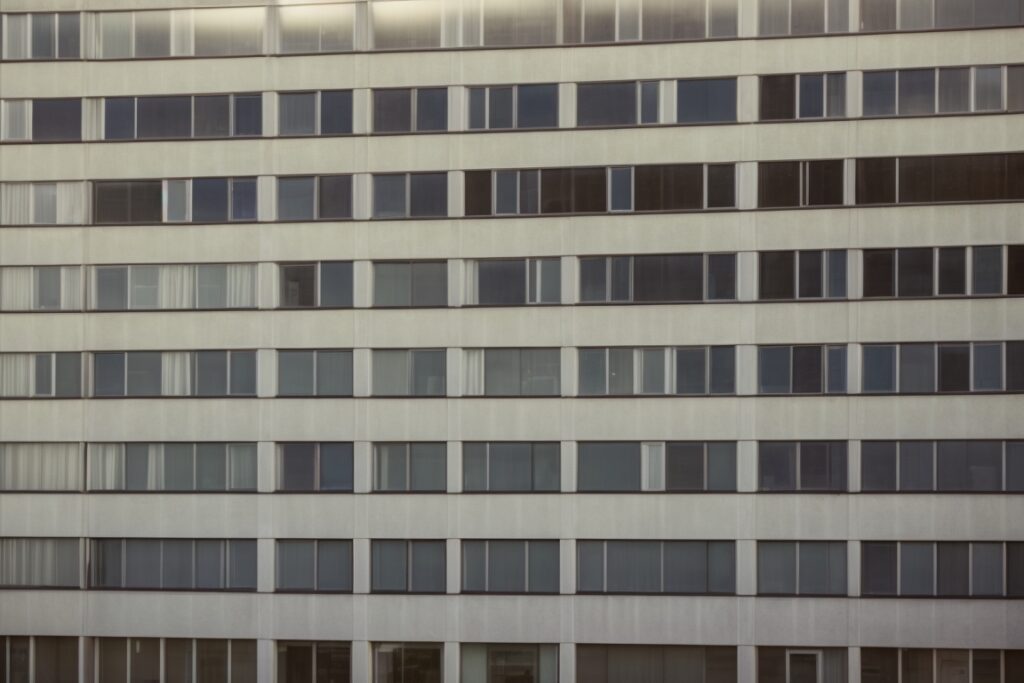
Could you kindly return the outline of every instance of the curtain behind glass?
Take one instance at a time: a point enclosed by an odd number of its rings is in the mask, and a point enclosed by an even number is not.
[[[79,587],[79,565],[78,539],[24,538],[0,539],[0,586],[60,586]]]
[[[14,491],[42,490],[40,491],[80,490],[81,482],[80,450],[77,443],[12,443],[0,445],[0,490]]]
[[[251,308],[256,306],[255,296],[256,286],[256,275],[257,269],[255,264],[233,264],[227,266],[227,300],[226,304],[228,308]]]
[[[79,266],[66,266],[61,268],[61,301],[60,305],[62,310],[80,310],[82,306],[81,288],[82,270]]]
[[[0,224],[7,225],[25,225],[30,224],[32,192],[30,183],[6,183],[0,189]]]
[[[161,379],[161,395],[168,396],[185,396],[190,395],[190,352],[164,352],[161,357],[162,368]]]
[[[159,267],[158,304],[159,309],[188,309],[194,307],[194,267],[190,265],[164,265]]]
[[[86,222],[86,184],[82,182],[60,182],[56,184],[56,224],[82,224]]]
[[[31,354],[0,354],[0,396],[7,397],[28,397],[31,392],[32,358]]]
[[[229,469],[229,490],[255,490],[257,486],[257,456],[255,444],[247,443],[243,444],[228,444]]]
[[[89,490],[120,490],[124,488],[124,445],[117,443],[90,443],[88,447],[87,455],[88,459],[89,483]]]
[[[32,289],[33,269],[29,267],[5,267],[0,272],[0,310],[13,311],[30,310],[32,306]]]

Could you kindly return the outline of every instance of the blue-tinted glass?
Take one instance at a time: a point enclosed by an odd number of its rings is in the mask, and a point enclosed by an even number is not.
[[[827,278],[828,283],[827,296],[831,298],[845,298],[847,294],[847,252],[844,250],[831,250],[827,252],[828,261]]]
[[[320,448],[320,491],[353,491],[353,457],[352,444],[346,443],[321,443]]]
[[[347,134],[352,133],[352,113],[353,107],[351,90],[342,90],[338,91],[321,91],[320,105],[321,109],[321,135]]]
[[[469,128],[472,130],[482,129],[486,128],[486,105],[487,89],[478,87],[469,89]]]
[[[896,71],[884,71],[882,72],[864,72],[863,77],[863,116],[887,116],[896,114]]]
[[[677,122],[682,123],[726,122],[736,121],[736,80],[733,78],[720,79],[680,80],[677,84]]]
[[[512,128],[514,124],[513,115],[513,87],[493,87],[489,89],[489,101],[488,128],[495,129]]]
[[[544,85],[518,85],[517,118],[517,128],[525,128],[558,127],[558,86],[554,84]]]
[[[845,346],[828,346],[827,364],[828,382],[827,389],[827,393],[845,393],[847,390],[847,350]]]
[[[231,220],[256,220],[257,191],[255,178],[236,178],[231,180]]]
[[[135,98],[107,98],[105,102],[104,123],[104,139],[134,139],[135,133],[134,113],[135,109]]]
[[[862,388],[863,392],[894,392],[896,388],[895,361],[895,346],[864,346],[862,355],[863,367],[862,371],[863,375]]]
[[[123,353],[95,353],[94,358],[94,396],[122,396],[125,392],[125,358]]]
[[[436,131],[447,130],[447,89],[443,88],[417,89],[416,124],[416,131]]]
[[[228,178],[194,178],[192,186],[192,221],[197,222],[214,222],[228,220]]]
[[[632,168],[627,167],[623,168],[611,168],[611,211],[628,211],[632,210]]]
[[[140,97],[137,101],[137,133],[140,138],[184,138],[192,136],[192,98],[188,96],[169,96],[167,97]]]
[[[258,136],[262,134],[262,99],[260,93],[251,95],[236,95],[234,102],[235,107],[234,114],[234,136]]]
[[[789,393],[791,389],[790,347],[785,346],[781,347],[764,347],[759,350],[759,374],[760,380],[759,385],[760,393]]]
[[[659,84],[657,81],[641,82],[641,109],[640,124],[647,124],[658,123],[659,117]]]
[[[800,76],[799,95],[800,108],[799,113],[799,118],[815,118],[824,116],[824,74],[804,74]]]

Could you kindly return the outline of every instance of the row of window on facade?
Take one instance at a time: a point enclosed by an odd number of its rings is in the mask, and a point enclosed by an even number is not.
[[[464,0],[447,4],[431,0],[376,1],[314,5],[122,12],[3,14],[3,58],[8,60],[97,59],[145,59],[175,57],[205,57],[467,47],[498,47],[648,41],[681,41],[738,37],[845,33],[851,30],[849,0],[760,0],[756,27],[738,27],[738,0],[571,0],[561,4],[532,0],[510,7],[501,0]],[[860,0],[860,31],[903,31],[1021,25],[1024,15],[1017,0],[904,0],[900,5],[884,0]]]
[[[355,444],[351,442],[278,442],[272,483],[267,490],[282,493],[330,493],[373,492],[446,493],[449,489],[449,468],[459,468],[454,474],[463,493],[561,493],[563,451],[559,442],[466,442],[461,445],[461,458],[449,457],[447,443],[421,441],[367,443],[368,481],[355,483]],[[256,443],[89,443],[86,448],[73,442],[33,443],[0,443],[0,491],[79,492],[256,492],[259,486]],[[1024,493],[1024,442],[991,440],[861,440],[857,491],[864,493],[925,492]],[[575,453],[576,493],[725,493],[738,491],[738,446],[736,441],[578,441]],[[845,441],[761,441],[756,444],[756,492],[840,493],[850,491],[854,464]]]
[[[163,180],[9,183],[0,186],[0,225],[204,223],[370,219],[439,218],[450,216],[449,184],[460,183],[465,195],[462,217],[704,211],[737,208],[737,164],[694,164],[483,171],[374,174],[361,183],[359,175],[205,178]],[[922,157],[756,162],[757,208],[787,208],[959,202],[1010,201],[1024,200],[1024,153]],[[276,212],[257,211],[259,195],[269,192],[275,197]],[[855,194],[848,197],[846,177],[853,174]]]
[[[0,266],[0,311],[79,311],[258,309],[258,263],[226,264],[150,264],[85,266],[86,288],[82,288],[82,266]],[[863,298],[911,298],[957,296],[1024,295],[1024,245],[963,247],[926,247],[860,250]],[[670,303],[738,301],[738,253],[650,254],[577,257],[579,280],[576,304]],[[372,276],[366,280],[370,293],[357,292],[354,262],[344,261],[278,264],[277,308],[350,308],[360,299],[373,307],[446,307],[453,304],[449,295],[449,268],[460,267],[445,260],[369,261]],[[462,260],[464,306],[517,306],[567,303],[562,291],[562,258],[554,257]],[[757,252],[757,300],[811,300],[848,298],[848,250],[802,250]]]
[[[41,538],[0,538],[0,588],[81,588],[82,560],[85,556],[87,589],[136,590],[257,591],[257,542],[251,539],[129,538]],[[1024,543],[993,541],[867,541],[859,541],[859,597],[899,597],[978,598],[1024,596]],[[737,595],[737,557],[735,540],[585,540],[575,540],[575,594]],[[353,593],[353,565],[368,563],[370,593],[447,593],[448,540],[370,539],[365,557],[354,557],[354,542],[347,539],[276,539],[274,585],[277,592]],[[560,540],[489,540],[461,539],[459,577],[461,593],[528,594],[560,594]],[[787,596],[848,596],[850,589],[847,541],[756,541],[756,594]]]
[[[22,683],[79,683],[79,659],[89,662],[96,680],[112,683],[146,680],[167,683],[246,683],[258,677],[256,640],[168,638],[87,638],[47,636],[0,636],[0,680]],[[313,641],[276,640],[270,680],[280,683],[352,683],[354,651],[364,647],[371,670],[366,680],[375,683],[439,683],[444,680],[445,643]],[[738,649],[734,646],[579,644],[575,645],[575,678],[582,683],[674,683],[681,680],[727,683],[738,683]],[[860,681],[872,683],[1010,683],[1024,677],[1023,650],[892,648],[860,647]],[[559,644],[458,643],[459,683],[559,683]],[[757,683],[847,683],[849,673],[847,648],[807,647],[756,647]]]
[[[580,397],[753,395],[848,395],[850,386],[859,386],[861,394],[952,394],[1024,391],[1024,341],[931,342],[860,344],[861,365],[860,382],[850,382],[847,345],[776,345],[756,347],[757,383],[747,391],[745,378],[737,373],[736,346],[640,347],[576,348],[578,375],[575,391],[562,385],[562,353],[573,349],[547,348],[508,348],[462,349],[464,377],[460,392],[447,384],[447,349],[323,349],[277,350],[277,397],[418,397],[471,396]],[[100,351],[83,353],[75,352],[0,354],[0,398],[157,397],[257,397],[256,350],[203,350],[199,351]],[[353,355],[369,352],[370,391],[355,393]]]
[[[196,138],[258,137],[263,135],[262,93],[207,95],[168,95],[90,99],[71,98],[3,100],[0,121],[4,141],[150,140]],[[863,73],[863,115],[868,117],[1024,111],[1024,65],[867,71]],[[737,122],[737,78],[694,78],[675,81],[630,81],[575,84],[576,127],[719,123]],[[467,87],[467,130],[552,129],[559,127],[559,84],[521,84]],[[760,76],[759,121],[847,118],[846,72]],[[459,130],[450,125],[448,87],[420,87],[399,89],[374,89],[369,98],[372,108],[368,132],[378,134]],[[354,134],[354,90],[276,92],[279,136],[348,135]],[[665,120],[660,103],[675,91],[675,120]]]

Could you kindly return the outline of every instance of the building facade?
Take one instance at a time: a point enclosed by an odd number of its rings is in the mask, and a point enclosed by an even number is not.
[[[1010,0],[370,0],[310,4],[303,0],[0,0],[0,683],[574,683],[1019,683],[1024,680],[1024,85],[1024,1]]]

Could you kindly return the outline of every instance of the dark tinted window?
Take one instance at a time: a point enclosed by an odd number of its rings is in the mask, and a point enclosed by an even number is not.
[[[780,120],[796,118],[796,96],[795,85],[796,77],[792,75],[778,75],[776,76],[761,76],[760,81],[761,90],[760,95],[760,120]]]
[[[81,99],[74,99],[37,99],[32,102],[32,140],[44,141],[81,140]]]
[[[162,218],[162,181],[138,181],[128,182],[106,181],[97,181],[93,183],[94,189],[94,223],[151,223],[160,222]]]
[[[635,82],[577,84],[577,126],[599,126],[632,125],[637,124],[637,86]]]
[[[554,84],[546,84],[542,85],[521,85],[517,87],[517,120],[516,124],[518,128],[553,128],[558,126],[558,86]]]
[[[636,211],[662,211],[699,209],[703,207],[703,167],[699,164],[678,164],[676,165],[657,165],[637,166],[634,170],[634,206]]]
[[[732,122],[736,120],[736,78],[708,79],[682,80],[677,82],[677,122],[684,123]]]
[[[166,97],[143,97],[137,98],[137,137],[142,138],[175,138],[190,137],[192,133],[192,98],[188,96],[170,96]]]

